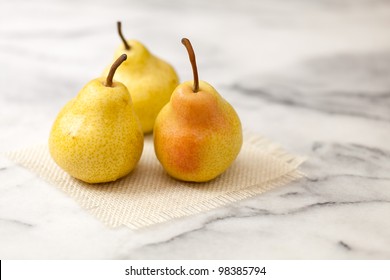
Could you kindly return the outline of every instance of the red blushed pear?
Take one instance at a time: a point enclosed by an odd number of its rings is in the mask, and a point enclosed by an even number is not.
[[[229,168],[239,154],[242,144],[242,131],[240,119],[232,106],[207,82],[199,81],[195,55],[189,39],[183,38],[182,42],[187,50],[192,67],[194,80],[182,83],[175,89],[168,104],[162,109],[157,117],[154,129],[154,144],[156,156],[168,174],[176,179],[191,182],[204,182],[212,180]]]

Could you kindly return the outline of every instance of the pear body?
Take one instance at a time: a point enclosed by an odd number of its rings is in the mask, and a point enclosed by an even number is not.
[[[116,50],[114,58],[123,53],[127,54],[127,59],[117,70],[115,76],[116,80],[125,84],[131,94],[135,112],[138,116],[144,133],[148,133],[152,131],[154,126],[155,120],[160,110],[169,102],[171,94],[178,84],[179,80],[177,75],[172,66],[163,60],[153,55],[146,47],[136,40],[127,40],[128,44],[132,47],[127,51],[123,45]],[[107,67],[102,76],[106,76],[111,67]]]
[[[114,181],[126,175],[133,170],[140,158],[143,150],[143,133],[138,119],[133,109],[131,97],[127,89],[122,83],[114,82],[112,87],[106,87],[103,79],[96,79],[88,83],[59,113],[51,129],[49,140],[49,149],[52,157],[58,165],[72,176],[88,183],[100,183]]]
[[[200,89],[195,94],[192,90],[192,81],[183,83],[175,89],[168,104],[162,109],[156,120],[154,131],[154,144],[156,156],[168,174],[177,179],[192,182],[205,182],[213,179],[220,175],[233,163],[240,151],[243,139],[240,119],[231,105],[219,95],[217,91],[207,83],[200,80]]]

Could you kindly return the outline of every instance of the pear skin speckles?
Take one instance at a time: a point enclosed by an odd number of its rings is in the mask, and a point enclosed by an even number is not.
[[[52,127],[49,139],[49,149],[52,157],[58,165],[72,176],[88,183],[98,183],[114,181],[126,175],[134,169],[141,156],[143,148],[143,133],[138,119],[132,106],[131,98],[125,86],[119,83],[114,83],[114,87],[110,88],[104,86],[101,78],[90,82],[79,92],[78,96],[67,104],[58,115]]]

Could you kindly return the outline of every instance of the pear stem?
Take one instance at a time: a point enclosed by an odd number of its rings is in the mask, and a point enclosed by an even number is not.
[[[124,45],[126,50],[130,50],[130,47],[123,35],[122,32],[122,26],[120,21],[118,21],[117,24],[117,29],[120,37]]]
[[[127,59],[127,55],[126,54],[122,54],[113,64],[110,69],[109,73],[106,80],[105,86],[108,87],[112,87],[113,83],[113,78],[115,73],[117,69],[122,63],[123,62]]]
[[[186,47],[189,57],[192,66],[194,81],[193,92],[195,93],[199,91],[199,83],[198,72],[196,63],[196,59],[194,51],[191,44],[190,40],[186,38],[182,38],[181,43]]]

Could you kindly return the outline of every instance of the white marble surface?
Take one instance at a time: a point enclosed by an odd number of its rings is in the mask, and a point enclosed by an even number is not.
[[[172,63],[184,81],[191,78],[191,69],[180,40],[184,35],[191,39],[196,50],[201,78],[210,82],[235,106],[245,127],[278,142],[291,152],[307,156],[308,160],[302,167],[308,178],[248,200],[199,215],[193,216],[134,232],[126,228],[108,229],[63,193],[5,158],[0,156],[0,259],[217,259],[390,259],[390,2],[365,0],[223,1],[54,1],[1,1],[0,5],[0,153],[46,141],[52,123],[58,111],[89,80],[99,75],[111,58],[119,40],[115,31],[115,21],[122,19],[125,35],[142,41],[155,53]]]

